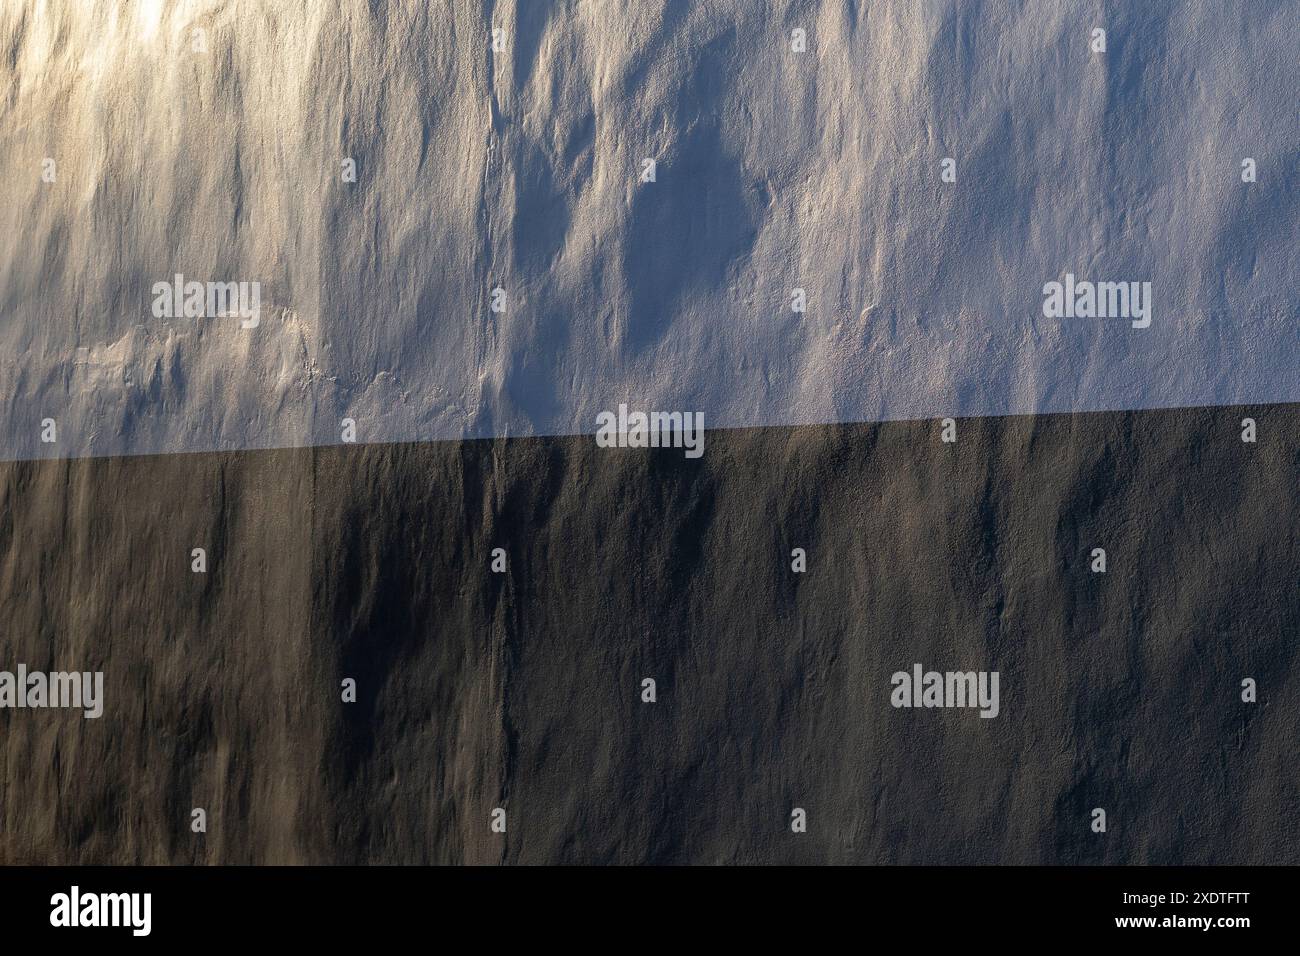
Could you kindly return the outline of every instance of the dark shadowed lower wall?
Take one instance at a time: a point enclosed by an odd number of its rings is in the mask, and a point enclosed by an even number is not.
[[[104,716],[91,720],[72,710],[0,709],[0,863],[548,863],[552,862],[1171,863],[1300,863],[1298,514],[1300,406],[1280,406],[960,420],[950,445],[934,421],[711,432],[699,461],[678,452],[598,449],[590,437],[368,446],[0,464],[0,669],[104,671]],[[892,673],[923,668],[999,672],[999,713],[891,707]],[[1258,442],[1241,442],[1241,418],[1257,420]],[[207,550],[207,572],[190,570],[194,547]],[[191,832],[192,809],[206,810],[207,832]],[[792,571],[792,549],[806,549],[807,572]],[[791,832],[793,809],[806,811],[807,832]],[[357,702],[341,701],[344,678],[356,680]],[[504,835],[489,827],[496,807],[507,811]],[[492,572],[492,549],[505,549],[506,572]],[[1106,573],[1090,569],[1097,547],[1107,550]],[[1257,682],[1257,702],[1242,702],[1244,679]],[[1106,833],[1092,830],[1094,808],[1107,811]],[[655,680],[655,702],[643,702],[643,679]]]

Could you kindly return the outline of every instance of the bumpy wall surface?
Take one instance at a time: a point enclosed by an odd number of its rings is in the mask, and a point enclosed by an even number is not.
[[[135,0],[0,0],[0,863],[1299,863],[1300,337],[1296,0]],[[619,408],[703,417],[704,451],[602,447],[598,417]],[[901,706],[895,676],[914,671],[998,677],[996,708]],[[99,717],[12,692],[20,673],[103,674]]]

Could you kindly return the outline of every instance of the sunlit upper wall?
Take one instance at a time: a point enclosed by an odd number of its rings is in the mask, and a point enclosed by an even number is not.
[[[1299,6],[1285,3],[1196,2],[1131,6],[995,3],[499,2],[123,2],[11,0],[1,7],[0,116],[0,457],[130,453],[336,442],[345,416],[365,441],[593,431],[596,413],[618,406],[702,411],[709,426],[1299,400],[1295,230]],[[1043,286],[1068,275],[1095,282],[1151,282],[1152,322],[1043,315]],[[157,314],[157,285],[184,281],[258,284],[259,320]],[[57,421],[57,442],[40,442],[44,420]]]

